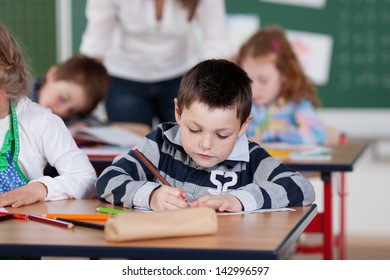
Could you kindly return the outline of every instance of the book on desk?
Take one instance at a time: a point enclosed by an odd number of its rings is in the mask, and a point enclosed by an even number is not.
[[[111,126],[98,126],[94,127],[85,127],[76,129],[72,131],[73,138],[74,138],[77,144],[87,155],[92,156],[115,156],[126,153],[133,147],[142,141],[143,137],[135,133],[125,129],[119,127]]]

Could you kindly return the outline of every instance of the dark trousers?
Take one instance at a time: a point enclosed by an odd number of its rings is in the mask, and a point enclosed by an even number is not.
[[[111,85],[106,102],[106,107],[108,119],[113,122],[135,122],[147,124],[152,127],[154,117],[157,117],[159,122],[175,121],[174,114],[174,98],[177,97],[179,87],[181,79],[180,77],[165,81],[148,83],[132,81],[115,77],[111,77]]]

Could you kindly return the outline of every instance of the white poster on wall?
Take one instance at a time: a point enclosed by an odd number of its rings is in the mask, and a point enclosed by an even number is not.
[[[333,45],[333,38],[329,35],[325,34],[296,31],[287,30],[287,36],[297,56],[306,75],[312,79],[315,84],[320,85],[326,85],[329,79],[331,57]]]
[[[326,3],[326,0],[257,0],[260,2],[267,2],[281,4],[293,5],[307,7],[320,9],[324,7]]]
[[[234,53],[238,52],[240,47],[249,39],[249,37],[259,30],[260,26],[260,17],[256,14],[228,14],[226,18],[227,26],[229,41]]]

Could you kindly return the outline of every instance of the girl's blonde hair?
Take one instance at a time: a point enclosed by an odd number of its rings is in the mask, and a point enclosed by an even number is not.
[[[286,35],[283,29],[277,26],[269,26],[258,31],[253,35],[249,39],[240,49],[237,58],[237,64],[242,65],[243,60],[251,57],[255,58],[264,56],[273,55],[276,57],[275,64],[277,68],[286,79],[281,88],[281,97],[287,101],[300,102],[302,98],[306,98],[312,102],[313,106],[319,106],[320,102],[316,94],[316,90],[315,86],[309,78],[304,73],[291,45],[287,39]]]
[[[30,71],[20,52],[18,44],[11,34],[7,29],[4,24],[0,22],[0,89],[4,90],[9,100],[17,102],[20,98],[29,95],[32,78]]]

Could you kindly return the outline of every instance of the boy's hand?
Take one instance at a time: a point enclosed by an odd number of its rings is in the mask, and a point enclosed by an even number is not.
[[[33,182],[2,194],[0,194],[0,207],[10,206],[15,208],[20,206],[27,205],[40,201],[44,200],[47,195],[47,190],[46,186],[42,183],[38,182]]]
[[[151,193],[150,204],[150,208],[155,211],[159,212],[169,210],[174,210],[186,208],[191,207],[185,200],[186,195],[184,191],[170,186],[163,185],[156,189]]]
[[[243,210],[243,207],[239,199],[238,199],[232,195],[226,194],[224,195],[206,195],[199,198],[192,203],[193,208],[194,207],[200,207],[204,206],[212,208],[220,212],[225,212],[223,211],[232,212],[238,212]]]

